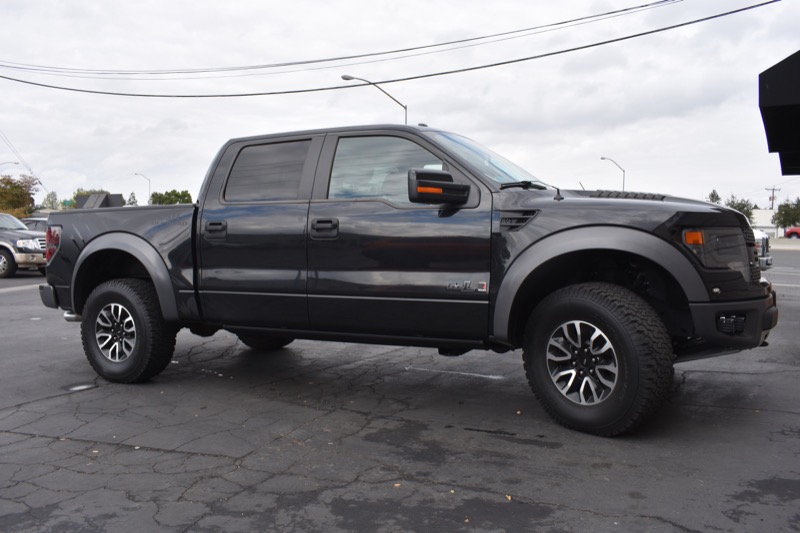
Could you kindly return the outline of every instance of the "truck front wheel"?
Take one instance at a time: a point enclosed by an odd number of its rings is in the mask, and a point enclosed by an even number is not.
[[[177,330],[174,326],[164,322],[155,290],[151,283],[137,279],[118,279],[102,283],[92,291],[83,310],[81,328],[82,342],[89,362],[98,374],[112,382],[129,383],[146,381],[158,374],[169,364],[174,350]]]
[[[526,375],[533,392],[549,415],[566,427],[603,436],[612,436],[628,431],[644,420],[664,402],[671,387],[674,358],[669,335],[656,312],[641,297],[626,289],[612,284],[592,282],[570,286],[556,291],[541,302],[533,312],[526,326],[523,357]]]

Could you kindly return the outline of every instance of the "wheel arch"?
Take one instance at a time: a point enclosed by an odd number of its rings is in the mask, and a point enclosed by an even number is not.
[[[146,279],[152,282],[157,294],[163,318],[168,321],[178,321],[177,305],[168,268],[159,254],[149,243],[140,237],[125,233],[109,233],[92,240],[81,252],[76,262],[72,279],[72,302],[75,313],[81,314],[87,298],[94,288],[105,281],[117,278],[131,278]]]
[[[649,233],[628,228],[603,226],[575,229],[553,235],[535,243],[519,256],[507,271],[497,295],[492,322],[494,338],[500,343],[521,346],[521,334],[528,316],[539,301],[556,290],[572,283],[583,281],[609,279],[586,277],[592,262],[602,259],[613,261],[638,261],[657,276],[662,283],[675,291],[669,297],[683,305],[689,302],[708,301],[708,295],[700,276],[685,256],[668,243]]]

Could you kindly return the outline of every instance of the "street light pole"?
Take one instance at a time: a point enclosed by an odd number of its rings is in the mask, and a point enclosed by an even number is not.
[[[407,118],[407,105],[403,104],[377,84],[368,80],[361,78],[348,75],[341,75],[342,80],[349,81],[356,80],[361,81],[373,86],[378,89],[390,98],[404,109],[404,122],[407,126],[408,123]]]
[[[611,162],[619,168],[622,172],[622,190],[624,193],[625,189],[625,169],[622,168],[617,162],[610,158],[604,157],[599,158],[602,160],[607,160]]]
[[[151,183],[149,178],[148,178],[144,175],[140,173],[134,173],[134,175],[137,175],[142,177],[148,181],[148,205],[150,205],[151,199]]]
[[[0,165],[4,165],[9,164],[18,165],[19,163],[15,161],[6,161],[8,162],[4,162],[0,163]]]

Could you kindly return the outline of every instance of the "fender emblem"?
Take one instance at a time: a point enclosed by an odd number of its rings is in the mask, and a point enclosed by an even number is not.
[[[485,281],[479,281],[474,288],[471,281],[466,281],[459,283],[459,282],[447,284],[447,291],[470,292],[479,292],[483,293],[487,292],[488,288],[488,283]]]

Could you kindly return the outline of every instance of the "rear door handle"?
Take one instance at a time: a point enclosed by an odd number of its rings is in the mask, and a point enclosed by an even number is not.
[[[338,237],[339,221],[335,218],[328,218],[326,219],[314,219],[311,223],[311,237],[317,239],[334,239]]]
[[[222,238],[226,237],[227,233],[227,221],[207,221],[205,227],[205,233],[207,238]]]

